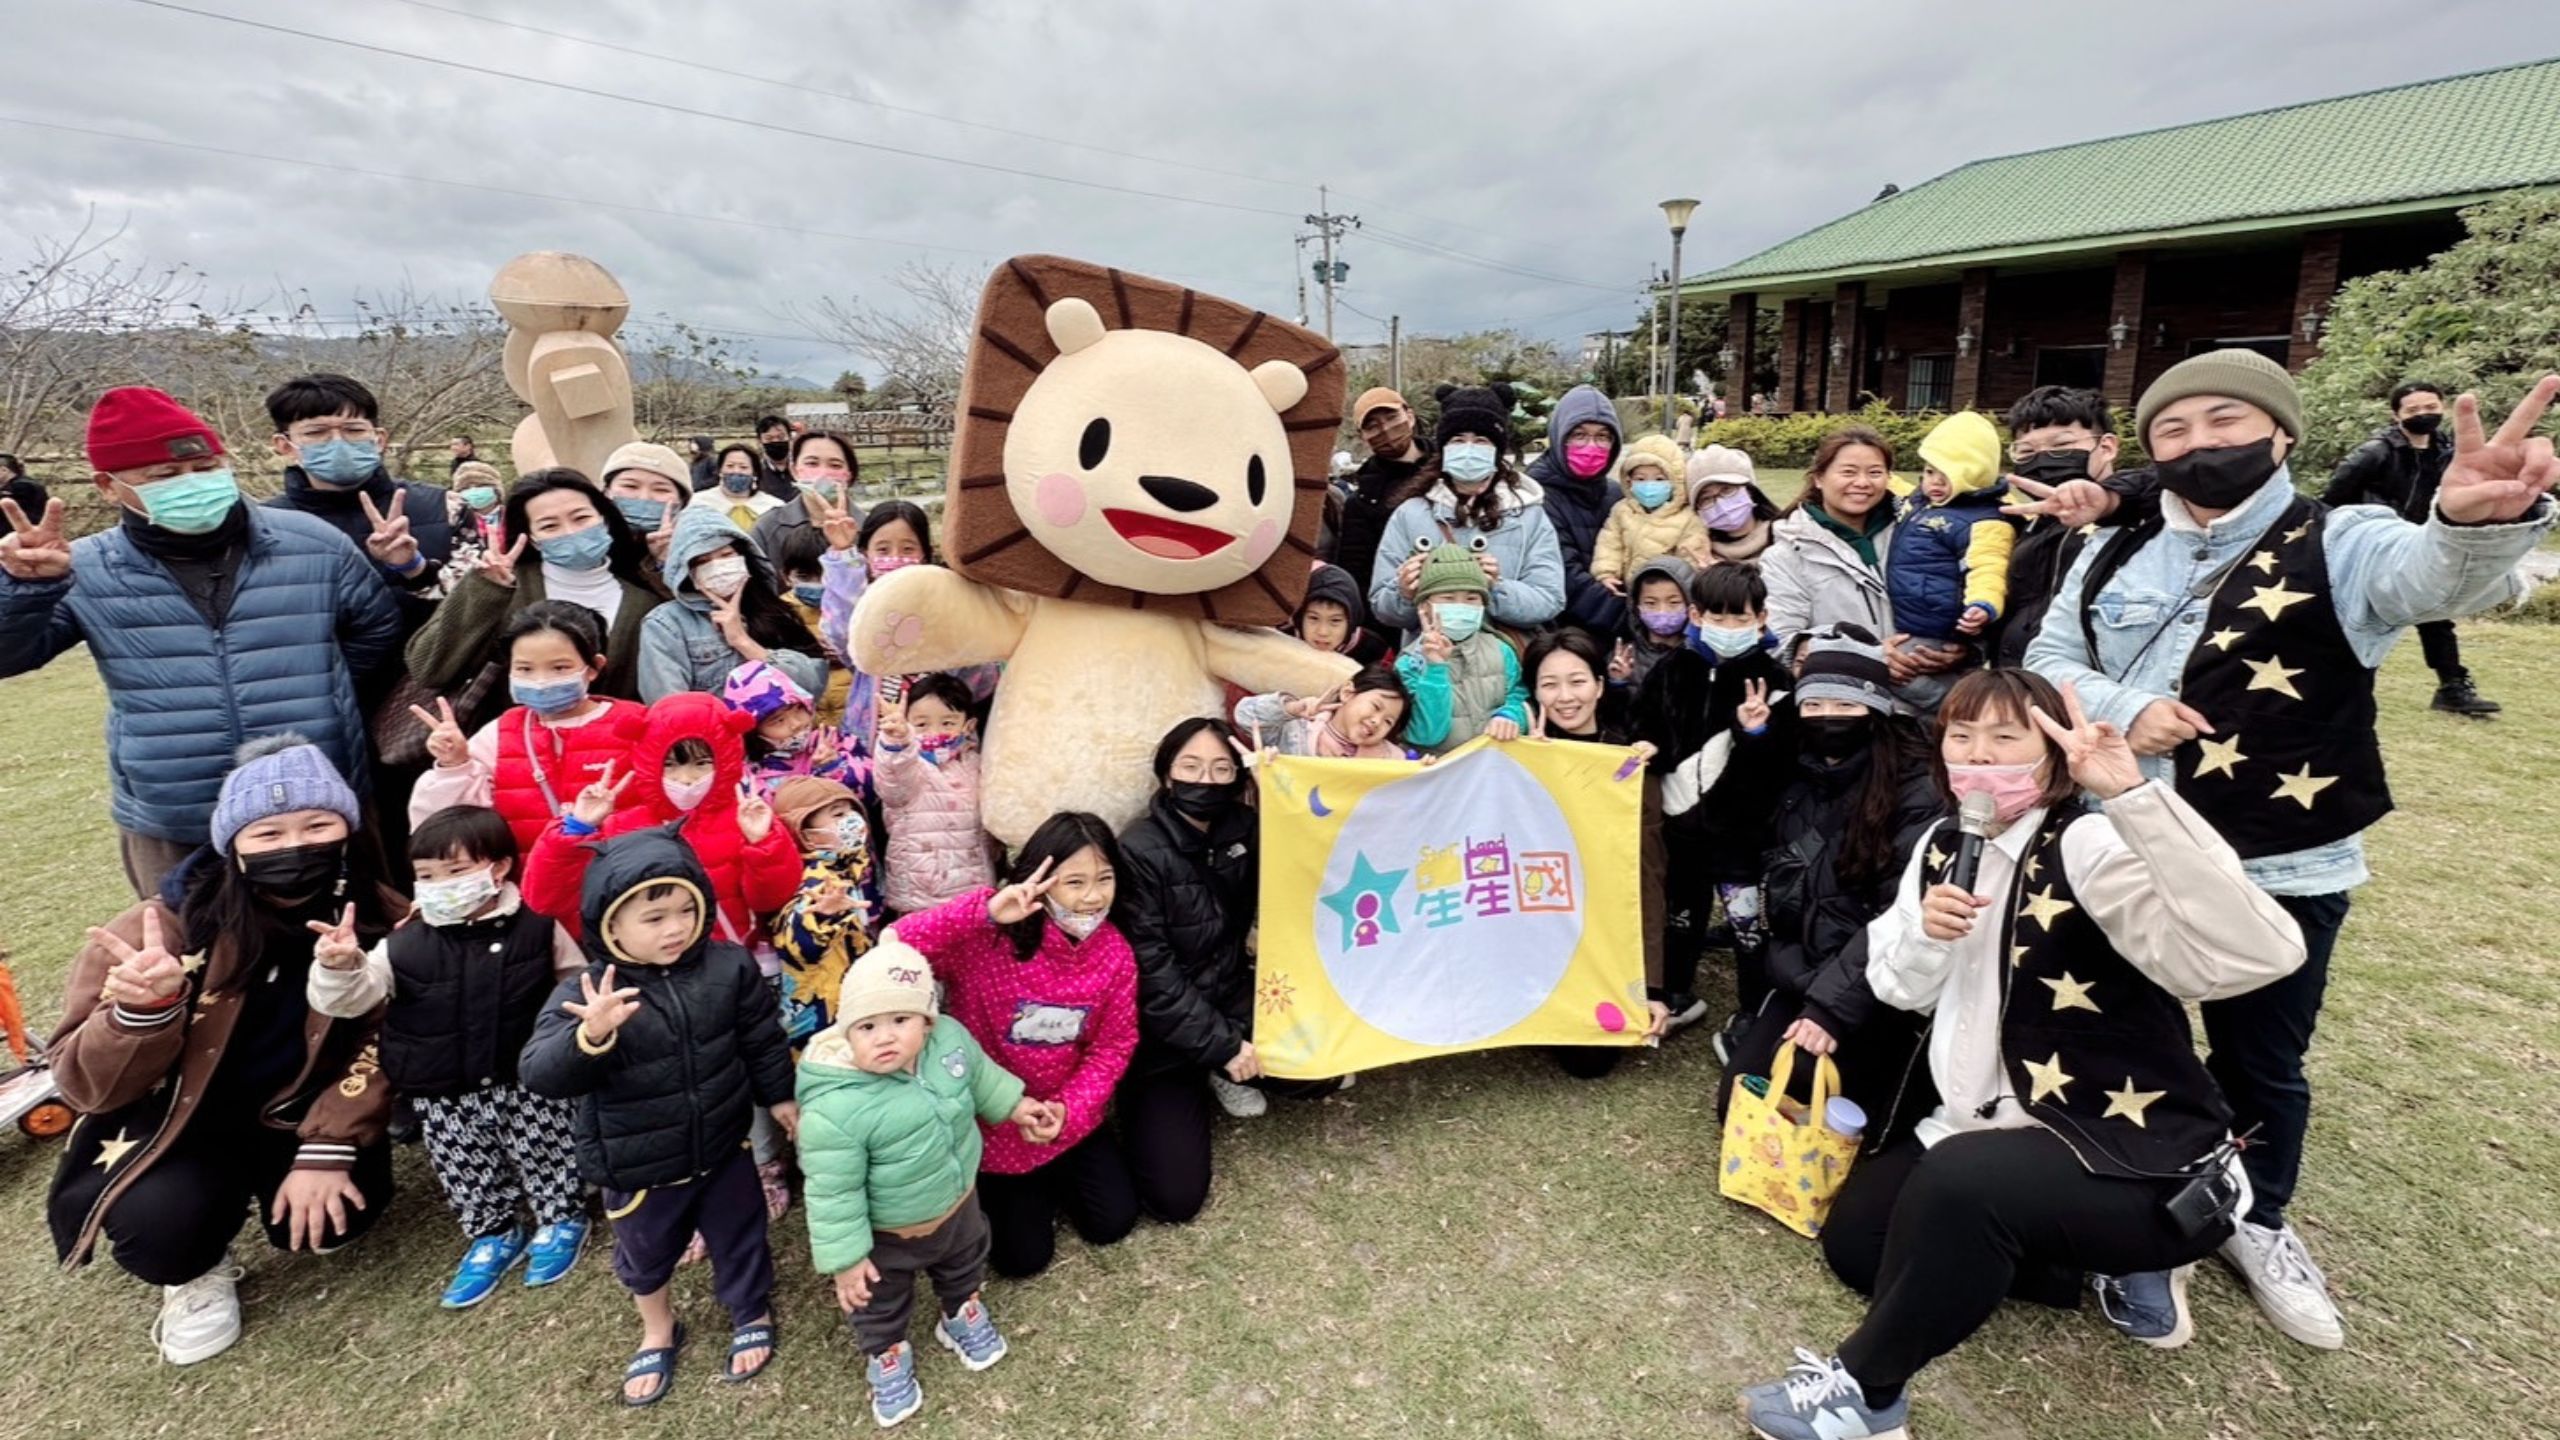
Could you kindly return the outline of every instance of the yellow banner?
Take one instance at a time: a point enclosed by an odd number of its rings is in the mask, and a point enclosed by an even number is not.
[[[1475,741],[1425,769],[1398,762],[1271,757],[1258,766],[1262,857],[1254,1043],[1266,1071],[1282,1079],[1320,1079],[1436,1055],[1513,1045],[1641,1045],[1647,1025],[1639,889],[1642,770],[1629,749],[1565,741]]]

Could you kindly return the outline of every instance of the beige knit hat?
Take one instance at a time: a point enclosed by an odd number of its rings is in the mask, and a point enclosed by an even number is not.
[[[1622,483],[1630,482],[1634,469],[1647,466],[1661,470],[1664,480],[1677,480],[1683,473],[1685,462],[1677,444],[1667,436],[1655,433],[1641,436],[1627,442],[1617,461],[1617,476]]]
[[[606,483],[620,471],[637,469],[667,478],[689,495],[692,491],[691,469],[670,447],[652,442],[632,441],[619,446],[607,459],[598,483]]]
[[[845,972],[833,1012],[836,1022],[847,1024],[883,1014],[916,1013],[931,1017],[936,1014],[934,975],[926,957],[898,937],[893,926]]]
[[[1742,450],[1718,444],[1709,444],[1690,456],[1686,468],[1686,479],[1692,495],[1701,484],[1715,483],[1748,485],[1756,483],[1756,472],[1751,458]]]
[[[2235,348],[2212,351],[2185,359],[2161,374],[2140,398],[2136,411],[2137,434],[2148,448],[2150,425],[2159,412],[2177,401],[2201,395],[2225,396],[2245,401],[2269,413],[2286,433],[2299,441],[2303,430],[2302,404],[2295,381],[2285,368],[2256,351]]]

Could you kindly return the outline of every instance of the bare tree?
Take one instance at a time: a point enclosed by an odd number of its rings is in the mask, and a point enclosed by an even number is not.
[[[151,380],[154,360],[192,337],[221,336],[233,327],[229,314],[204,302],[204,276],[185,266],[136,264],[107,254],[124,230],[100,231],[93,214],[73,236],[35,241],[30,260],[8,276],[0,293],[0,449],[20,452],[40,437],[54,440],[77,432],[78,415],[105,386]]]
[[[881,389],[896,381],[930,408],[948,410],[955,405],[972,340],[977,306],[988,272],[969,267],[911,262],[896,271],[892,281],[905,303],[893,310],[852,296],[841,301],[827,296],[788,312],[796,323],[875,362],[886,372]]]
[[[644,435],[660,441],[697,433],[719,434],[734,429],[747,402],[741,395],[756,377],[753,368],[740,362],[729,342],[682,322],[663,319],[646,327],[625,326],[623,337],[633,372],[636,428]],[[632,329],[647,328],[656,338],[645,349],[632,344]]]
[[[284,376],[325,371],[347,374],[365,383],[382,403],[381,427],[412,453],[439,452],[448,437],[518,417],[524,408],[508,388],[502,371],[506,326],[486,305],[421,294],[405,280],[398,288],[355,295],[350,318],[323,319],[305,293],[293,294],[290,312],[257,316],[253,374],[241,377],[242,387],[257,392],[256,415],[241,417],[264,434],[263,394]]]

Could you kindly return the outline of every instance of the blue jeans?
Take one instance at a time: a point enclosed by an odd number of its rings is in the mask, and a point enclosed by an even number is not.
[[[2200,1007],[2210,1052],[2207,1066],[2234,1110],[2233,1133],[2242,1134],[2257,1126],[2241,1156],[2255,1194],[2247,1221],[2270,1228],[2283,1224],[2283,1212],[2296,1187],[2312,1100],[2303,1065],[2323,1002],[2333,950],[2349,909],[2349,893],[2273,897],[2301,924],[2308,956],[2297,971],[2257,991],[2205,1003]]]

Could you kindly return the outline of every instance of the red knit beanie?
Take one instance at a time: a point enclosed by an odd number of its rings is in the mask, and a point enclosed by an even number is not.
[[[86,448],[91,465],[97,471],[110,473],[226,453],[221,438],[209,425],[167,394],[152,387],[132,386],[107,390],[88,417]]]

